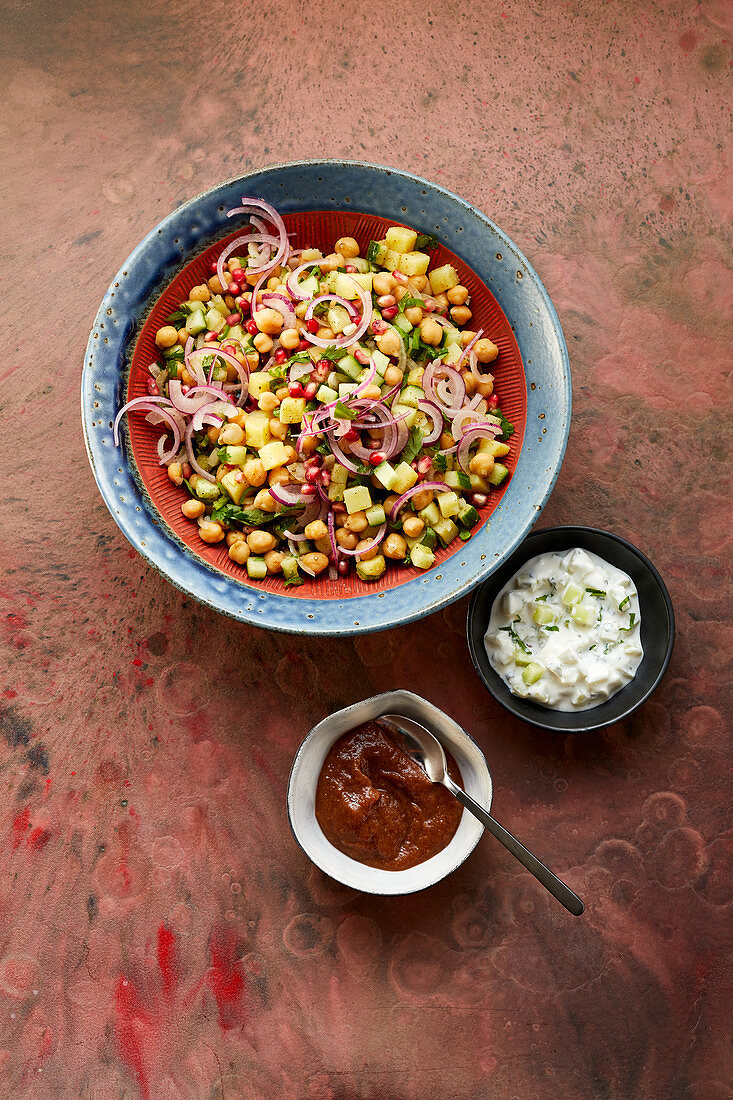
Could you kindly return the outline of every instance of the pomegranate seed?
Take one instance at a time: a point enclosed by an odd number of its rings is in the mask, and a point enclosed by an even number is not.
[[[211,342],[217,340],[218,336],[216,332],[208,331],[204,338],[206,342]]]
[[[393,278],[399,283],[404,284],[408,282],[408,277],[404,273],[394,270],[392,273]]]
[[[300,340],[297,350],[301,352],[310,350],[312,346],[307,340]]]
[[[389,320],[393,320],[397,316],[398,312],[398,306],[390,306],[382,310],[382,315],[384,319]]]
[[[191,386],[184,384],[181,388],[181,392],[184,394],[188,392],[191,388]]]
[[[377,297],[377,306],[382,309],[396,305],[396,298],[391,294],[385,294]]]
[[[332,511],[336,514],[343,514],[346,510],[346,505],[342,502],[334,502],[332,505]]]
[[[344,576],[348,574],[350,570],[350,563],[346,560],[341,560],[338,564],[338,571],[341,576]]]
[[[239,294],[241,290],[241,288],[239,284],[235,282],[231,282],[228,286],[227,290],[230,295],[235,296]]]
[[[426,474],[430,469],[432,465],[432,460],[429,456],[425,456],[418,461],[418,472],[422,474]]]
[[[225,353],[233,356],[236,352],[236,348],[231,344],[226,344],[221,346],[220,350]]]
[[[246,327],[248,333],[252,335],[256,335],[259,331],[258,327],[255,321],[252,319],[247,322]]]
[[[306,386],[304,390],[304,395],[307,400],[312,400],[315,396],[318,388],[316,382],[309,382]]]
[[[417,473],[418,469],[418,465],[416,460],[413,460],[410,464],[412,469],[416,471]]]
[[[352,274],[356,272],[357,270],[354,264],[348,264],[346,265],[345,266],[345,271]]]
[[[312,466],[305,470],[305,476],[306,480],[309,484],[314,485],[320,478],[320,472],[318,468],[314,466]]]
[[[287,357],[287,350],[281,347],[274,353],[274,359],[277,364],[283,364]]]
[[[369,457],[369,464],[373,466],[377,466],[386,460],[386,456],[384,452],[380,451],[374,451]]]
[[[478,508],[484,507],[488,501],[488,495],[485,493],[478,492],[471,494],[469,499],[474,506]]]
[[[312,317],[306,323],[306,328],[309,333],[313,334],[317,333],[318,329],[320,328],[320,324],[316,318]]]
[[[375,451],[379,449],[381,445],[379,439],[370,439],[367,444],[368,448]]]
[[[239,283],[243,281],[245,277],[245,273],[243,269],[237,268],[232,272],[232,276],[235,281]]]
[[[329,471],[324,470],[320,472],[320,481],[323,486],[326,486],[330,485],[331,479],[331,475]]]
[[[488,402],[488,407],[492,409],[498,408],[499,404],[499,400],[498,395],[494,393],[489,397]]]
[[[290,396],[294,398],[299,398],[304,396],[304,390],[302,385],[298,382],[290,382],[288,385],[288,391]]]
[[[369,354],[361,348],[357,348],[354,352],[354,355],[358,362],[364,365],[369,365]]]
[[[374,318],[371,323],[371,330],[376,336],[385,332],[387,328],[385,322],[378,318]]]
[[[352,428],[345,433],[343,439],[349,442],[354,442],[358,440],[359,436],[358,432]]]
[[[217,270],[217,261],[211,261],[210,266],[210,271],[215,274],[216,274]]]
[[[228,315],[226,319],[227,324],[231,327],[240,323],[241,318],[239,313],[233,313]]]
[[[331,369],[331,364],[329,360],[325,358],[321,358],[317,363],[317,369],[324,370],[328,373]]]
[[[314,467],[319,468],[323,463],[323,459],[321,455],[317,454],[310,456],[306,463],[306,467]]]
[[[424,312],[429,313],[434,312],[436,308],[436,303],[434,299],[429,297],[426,297],[422,306]]]
[[[327,360],[321,360],[312,373],[311,378],[315,381],[320,382],[324,381],[330,371],[330,365]]]
[[[149,378],[147,382],[147,391],[149,395],[154,396],[152,395],[159,396],[159,391],[157,385],[153,378]]]
[[[315,485],[309,483],[305,483],[301,488],[302,495],[306,496],[310,496],[316,494],[316,489]]]

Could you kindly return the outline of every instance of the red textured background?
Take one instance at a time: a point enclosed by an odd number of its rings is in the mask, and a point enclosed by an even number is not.
[[[730,364],[731,332],[729,107],[733,20],[728,0],[637,0],[444,3],[403,11],[388,3],[233,5],[131,0],[123,5],[8,0],[3,9],[3,349],[0,357],[2,589],[0,972],[0,1095],[25,1100],[513,1100],[729,1100],[731,855],[729,750],[731,655]],[[113,272],[148,230],[178,203],[231,175],[283,159],[323,155],[361,157],[412,169],[461,193],[501,225],[537,267],[560,313],[574,368],[574,414],[566,461],[541,523],[582,522],[615,530],[649,554],[667,580],[677,613],[678,641],[664,684],[632,719],[595,736],[556,738],[505,716],[476,679],[464,643],[465,600],[415,626],[360,639],[302,640],[237,625],[186,600],[131,551],[99,498],[83,452],[77,389],[87,334]],[[312,869],[289,835],[283,804],[288,768],[304,732],[331,709],[398,684],[453,712],[484,748],[495,780],[495,813],[586,898],[586,916],[571,919],[488,837],[452,878],[422,896],[385,901],[344,891]]]
[[[174,487],[161,467],[156,447],[161,429],[147,424],[144,413],[133,413],[128,420],[132,451],[144,484],[152,500],[176,536],[207,563],[253,590],[271,590],[292,599],[343,599],[387,590],[420,575],[418,568],[390,566],[380,582],[361,582],[353,569],[346,578],[308,580],[301,586],[288,588],[281,577],[270,577],[256,583],[248,580],[246,570],[230,560],[225,544],[207,545],[199,538],[197,525],[184,518],[179,508],[188,495],[184,489]],[[499,348],[499,356],[491,368],[496,380],[495,391],[501,399],[501,409],[515,427],[506,463],[513,474],[521,448],[526,422],[526,381],[520,352],[511,326],[488,287],[454,254],[442,245],[431,250],[431,269],[452,262],[471,295],[472,328],[483,330]],[[127,399],[147,396],[148,364],[161,361],[154,334],[192,289],[210,276],[210,263],[218,257],[224,246],[242,234],[245,221],[234,218],[236,229],[186,265],[157,299],[134,345]],[[382,239],[390,225],[390,220],[354,212],[321,211],[285,216],[285,223],[298,247],[317,247],[329,255],[340,236],[351,235],[359,242],[363,256],[371,239]],[[511,479],[507,478],[503,486],[492,491],[475,532],[479,530],[501,500]],[[464,543],[457,539],[451,547],[435,549],[438,564],[464,548]]]

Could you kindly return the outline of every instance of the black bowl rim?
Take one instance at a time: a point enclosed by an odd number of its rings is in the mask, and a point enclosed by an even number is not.
[[[484,685],[494,698],[508,711],[521,720],[550,732],[560,734],[574,734],[592,732],[624,720],[637,710],[657,688],[668,667],[674,647],[676,628],[673,605],[666,585],[660,573],[643,551],[622,536],[603,529],[584,525],[560,525],[532,531],[501,567],[475,589],[467,613],[467,642],[473,665]],[[501,699],[484,673],[473,642],[472,625],[476,606],[481,593],[486,589],[496,585],[498,576],[513,567],[514,573],[520,568],[522,563],[535,555],[527,552],[532,541],[543,536],[567,537],[575,533],[599,537],[620,544],[635,555],[653,578],[661,592],[667,613],[668,639],[663,659],[644,694],[626,710],[613,717],[589,722],[583,726],[563,728],[551,725],[544,721],[539,707],[536,719],[518,711],[509,700]],[[612,700],[581,713],[591,716],[603,710]],[[565,712],[550,711],[554,716]]]

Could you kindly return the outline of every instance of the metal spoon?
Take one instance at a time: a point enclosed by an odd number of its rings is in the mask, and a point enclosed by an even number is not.
[[[570,913],[579,917],[584,911],[584,902],[484,809],[449,777],[444,749],[437,738],[420,724],[413,720],[399,715],[391,714],[378,717],[375,721],[390,733],[399,735],[409,756],[422,767],[431,781],[442,784],[511,852]]]

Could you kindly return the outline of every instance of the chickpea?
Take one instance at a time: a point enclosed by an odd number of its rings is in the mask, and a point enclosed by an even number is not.
[[[279,401],[281,402],[289,396],[289,391],[287,386],[282,386],[276,390],[275,389],[275,394]]]
[[[472,311],[466,306],[455,306],[450,309],[451,318],[458,325],[464,325],[472,318]]]
[[[427,289],[429,281],[427,275],[414,275],[410,281],[417,291],[421,293]]]
[[[401,338],[395,329],[391,328],[376,337],[376,343],[380,351],[385,355],[398,356],[401,344]]]
[[[254,337],[253,344],[259,353],[266,354],[272,350],[273,346],[273,341],[269,336],[261,332]]]
[[[469,295],[468,289],[459,283],[458,285],[450,289],[446,292],[446,296],[450,304],[460,306],[465,304]]]
[[[321,520],[315,520],[308,524],[305,528],[304,532],[307,538],[311,540],[315,540],[323,538],[328,535],[328,529],[325,523]]]
[[[187,385],[192,385],[196,384],[196,380],[191,376],[188,370],[184,367],[181,372],[180,378],[183,383]]]
[[[270,433],[273,439],[282,441],[287,437],[288,431],[288,425],[278,419],[274,418],[269,421]]]
[[[230,559],[240,565],[244,565],[248,559],[251,553],[250,548],[243,537],[234,541],[229,547],[228,553]]]
[[[223,294],[226,289],[221,283],[217,275],[213,275],[208,281],[208,289],[214,294]]]
[[[219,435],[221,428],[212,426],[207,428],[206,435],[208,440],[212,445],[216,445],[218,443]]]
[[[299,320],[303,321],[309,305],[309,301],[304,301],[295,306],[294,312]]]
[[[467,395],[470,396],[474,394],[476,389],[476,378],[470,370],[464,368],[461,372],[466,388]]]
[[[283,347],[288,350],[292,350],[296,348],[300,341],[300,337],[297,328],[286,328],[281,333],[280,338],[280,342]]]
[[[260,459],[248,459],[244,464],[243,469],[244,476],[250,485],[255,487],[263,485],[266,479],[266,472]]]
[[[223,464],[219,464],[216,473],[216,482],[219,483],[221,482],[228,471],[229,467]]]
[[[404,312],[407,319],[413,325],[419,325],[424,316],[422,308],[418,306],[408,307]]]
[[[265,563],[269,574],[278,574],[282,572],[282,562],[285,555],[282,551],[272,550],[267,552],[264,556]]]
[[[440,448],[445,450],[454,446],[456,441],[451,433],[447,432],[443,432],[440,437]]]
[[[386,385],[393,387],[403,382],[404,372],[394,365],[391,365],[386,368],[384,375],[384,381]]]
[[[290,482],[290,473],[282,466],[271,470],[268,475],[268,484],[272,486],[280,484],[286,484]]]
[[[217,442],[224,445],[241,445],[245,439],[245,434],[241,426],[235,422],[231,422],[219,431]]]
[[[392,509],[399,498],[399,496],[395,494],[389,494],[385,499],[383,505],[384,511],[388,517]]]
[[[307,435],[302,438],[300,449],[304,455],[310,455],[315,451],[318,445],[318,441],[316,437],[311,435]]]
[[[279,505],[275,500],[267,489],[262,489],[254,499],[253,506],[267,512],[273,513],[277,512]]]
[[[420,325],[420,335],[423,342],[431,346],[437,346],[441,343],[443,336],[443,329],[435,320],[428,316],[424,318]]]
[[[275,394],[268,391],[263,391],[258,398],[258,405],[260,409],[270,415],[279,404],[278,399]]]
[[[199,535],[202,540],[209,544],[214,544],[223,540],[225,536],[224,528],[218,523],[206,521],[200,524],[199,529]]]
[[[337,529],[335,533],[335,538],[338,545],[346,549],[352,550],[356,548],[358,541],[357,535],[343,527],[338,527],[338,517],[336,517]]]
[[[372,284],[374,292],[378,295],[391,294],[398,283],[391,274],[387,272],[380,272],[374,275]]]
[[[356,533],[360,533],[366,530],[369,525],[364,511],[359,511],[349,515],[344,525],[346,529]]]
[[[230,294],[224,295],[224,301],[231,312],[236,308],[235,298]]]
[[[295,449],[292,445],[287,445],[285,449],[286,451],[286,457],[283,465],[288,466],[298,460],[298,455]]]
[[[403,522],[403,530],[405,535],[410,538],[416,538],[421,535],[425,527],[424,521],[415,515],[407,517]]]
[[[335,334],[331,328],[327,326],[323,326],[318,329],[316,334],[318,338],[325,340],[332,340],[335,338]]]
[[[205,507],[204,502],[192,499],[190,499],[181,504],[181,512],[187,519],[194,520],[199,518],[205,511]]]
[[[178,486],[182,484],[183,480],[182,465],[177,462],[172,462],[167,469],[168,479],[174,484]]]
[[[368,537],[358,542],[355,548],[357,552],[357,559],[364,561],[373,559],[378,553],[379,548],[376,544],[369,549],[370,544],[374,541],[372,537]]]
[[[345,266],[345,260],[343,255],[337,252],[331,254],[318,262],[318,265],[323,273],[329,272]]]
[[[489,375],[476,384],[476,391],[481,394],[482,397],[488,397],[492,395],[494,387],[493,380],[493,376]]]
[[[478,362],[483,363],[493,362],[497,357],[499,353],[498,347],[489,339],[484,338],[477,341],[473,349],[476,355]]]
[[[487,453],[479,452],[469,461],[469,471],[483,477],[490,475],[494,469],[495,461],[493,457]]]
[[[346,259],[352,259],[359,256],[360,249],[357,241],[353,237],[345,236],[336,241],[335,248],[335,253],[340,254]]]
[[[189,333],[187,331],[185,327],[178,330],[178,344],[185,347],[189,337]]]
[[[239,530],[233,530],[228,532],[227,533],[225,539],[227,546],[231,546],[240,541],[246,541],[244,533]]]
[[[381,396],[381,387],[374,383],[365,387],[361,392],[360,397],[364,399],[368,399],[379,400]]]
[[[407,551],[407,544],[404,538],[395,532],[387,536],[382,546],[382,551],[385,557],[395,560],[402,560],[406,557]]]
[[[267,289],[271,291],[276,291],[280,286],[280,281],[277,277],[273,277],[267,280]]]
[[[189,301],[198,301],[205,302],[210,300],[211,296],[211,292],[206,284],[202,284],[194,287],[189,294]]]
[[[236,423],[239,427],[244,428],[246,424],[247,418],[247,414],[244,409],[240,409],[232,419],[229,423]]]
[[[298,262],[300,264],[315,261],[322,259],[322,253],[319,249],[311,248],[303,251]]]
[[[395,298],[397,302],[401,301],[404,297],[409,295],[409,291],[406,285],[400,284],[395,287],[392,293]]]
[[[462,346],[465,347],[476,337],[477,333],[473,331],[469,330],[463,330],[461,333],[460,338]]]
[[[420,511],[428,506],[434,499],[434,490],[424,490],[414,494],[411,500],[412,507],[417,511]]]
[[[280,333],[283,327],[284,321],[283,315],[274,309],[266,308],[264,309],[258,309],[253,315],[255,322],[262,333],[272,335]]]
[[[277,543],[275,537],[267,531],[261,530],[253,530],[247,537],[247,542],[253,554],[263,554],[274,549]]]
[[[156,332],[155,343],[160,348],[167,348],[171,347],[178,342],[178,333],[175,327],[169,325],[161,328]]]
[[[319,552],[310,552],[301,556],[300,560],[305,566],[309,568],[317,575],[324,571],[328,567],[329,559],[326,554]]]

